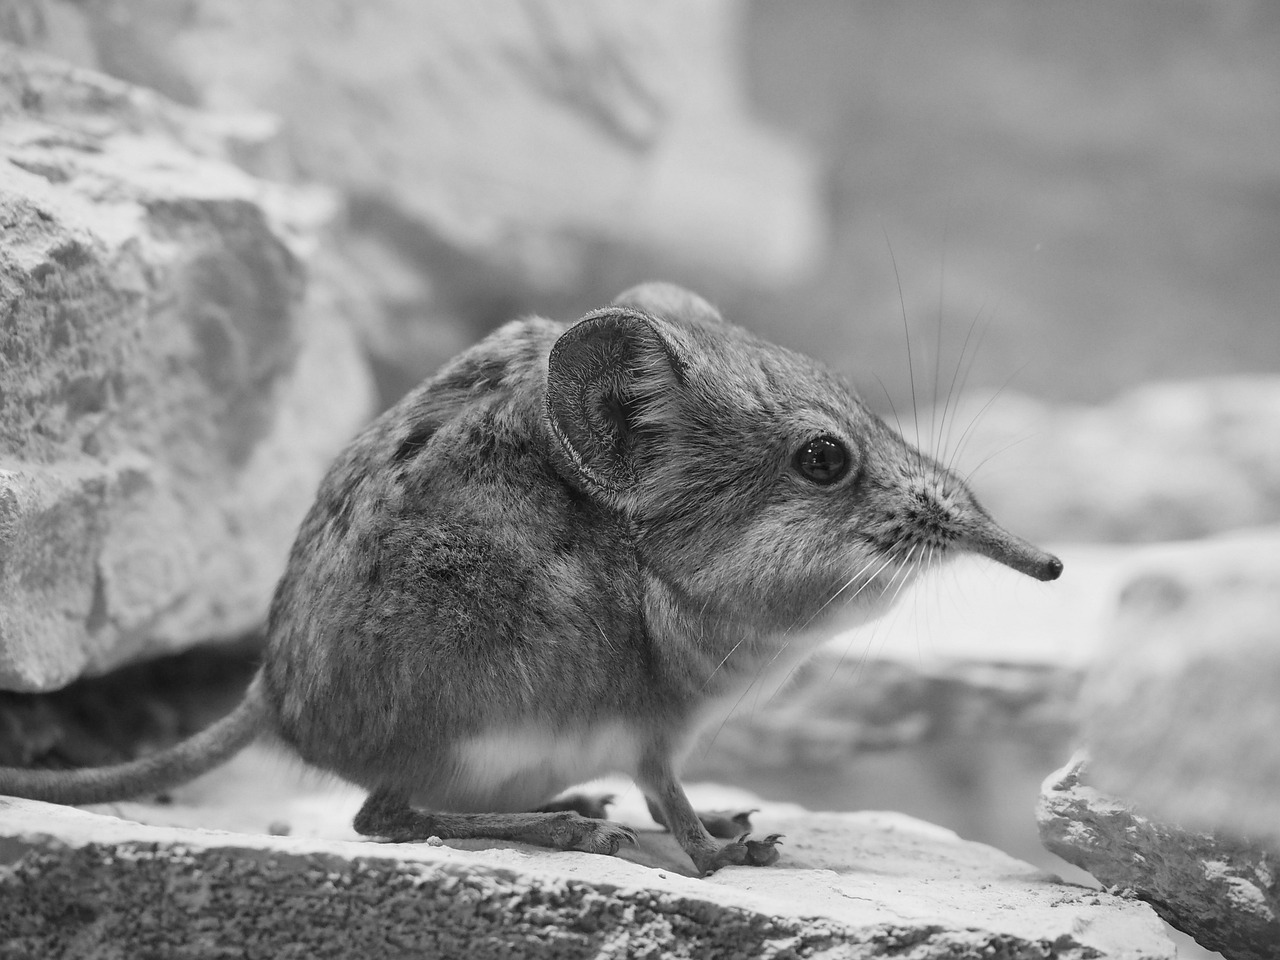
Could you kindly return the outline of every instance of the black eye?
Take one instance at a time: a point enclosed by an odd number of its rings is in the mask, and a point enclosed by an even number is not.
[[[804,477],[820,485],[830,485],[842,479],[848,471],[851,457],[843,443],[831,436],[819,436],[805,443],[797,452],[795,458],[795,467]]]

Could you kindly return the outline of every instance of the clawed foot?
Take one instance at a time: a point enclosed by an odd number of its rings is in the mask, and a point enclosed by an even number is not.
[[[748,834],[743,833],[733,841],[719,848],[711,856],[696,864],[703,876],[711,874],[723,867],[731,865],[768,866],[779,860],[779,853],[776,848],[782,837],[780,834],[771,834],[760,840],[748,840]]]
[[[555,818],[552,833],[555,847],[566,850],[575,850],[613,856],[623,843],[638,845],[638,838],[634,830],[607,820],[608,808],[615,800],[615,794],[580,794],[569,794],[538,808],[538,812],[563,814],[565,819]]]
[[[638,838],[635,832],[627,827],[601,819],[588,818],[570,810],[556,816],[548,824],[548,846],[563,850],[575,850],[597,854],[614,855],[623,843],[638,846]]]

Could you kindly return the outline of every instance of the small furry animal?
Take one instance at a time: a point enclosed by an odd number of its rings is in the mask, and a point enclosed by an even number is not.
[[[787,672],[834,628],[878,617],[920,569],[961,551],[979,553],[1043,581],[1059,577],[1061,561],[998,528],[954,473],[902,440],[821,365],[728,324],[704,299],[673,285],[647,283],[570,326],[535,317],[510,323],[456,358],[362,431],[331,466],[298,535],[270,609],[264,662],[237,709],[205,731],[169,749],[118,766],[78,771],[0,770],[0,793],[67,803],[100,802],[155,792],[212,768],[266,733],[308,762],[369,790],[354,829],[394,841],[489,837],[607,854],[636,839],[631,829],[605,820],[600,803],[552,800],[569,786],[612,771],[630,774],[701,874],[729,865],[776,861],[775,837],[712,836],[679,785],[676,771],[695,734],[763,678]]]

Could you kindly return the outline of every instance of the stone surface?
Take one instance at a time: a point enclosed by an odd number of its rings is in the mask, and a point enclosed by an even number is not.
[[[634,789],[622,784],[616,818],[641,826],[641,846],[624,858],[550,852],[520,845],[473,842],[398,846],[350,840],[349,818],[360,800],[356,792],[332,786],[261,804],[262,787],[244,789],[224,772],[186,789],[213,791],[214,800],[190,808],[182,790],[171,807],[120,805],[123,816],[227,826],[239,832],[140,825],[83,811],[18,801],[0,801],[3,861],[0,871],[0,922],[16,957],[73,950],[86,957],[197,948],[249,956],[431,956],[466,950],[467,956],[719,956],[968,958],[1173,960],[1173,949],[1147,906],[1060,882],[986,846],[961,841],[951,832],[896,814],[814,814],[774,804],[755,816],[757,830],[787,833],[781,863],[772,869],[728,868],[705,880],[682,875],[688,866],[668,835],[653,828]],[[752,797],[710,788],[691,790],[698,804],[763,806]],[[246,755],[241,776],[261,785],[263,756]],[[264,836],[268,816],[293,836]]]
[[[1051,405],[1025,396],[1003,394],[983,410],[992,392],[977,392],[947,416],[955,425],[941,446],[948,451],[962,446],[957,460],[962,473],[977,470],[973,483],[979,495],[1007,527],[1031,539],[1113,542],[1185,540],[1234,529],[1280,522],[1280,444],[1273,442],[1280,433],[1280,377],[1272,375],[1145,384],[1098,406]]]
[[[1094,661],[1082,683],[1078,706],[1079,736],[1091,755],[1087,787],[1074,767],[1047,781],[1041,806],[1041,834],[1050,850],[1089,871],[1105,884],[1130,888],[1153,903],[1168,921],[1229,957],[1274,957],[1280,943],[1280,752],[1275,731],[1280,728],[1280,529],[1270,527],[1197,542],[1137,550],[1115,579],[1113,602],[1099,626]]]
[[[1280,668],[1280,528],[1193,545],[1135,566],[1124,582],[1115,613],[1107,625],[1103,647],[1082,688],[1080,698],[1081,736],[1092,756],[1091,778],[1102,790],[1135,801],[1147,814],[1194,829],[1219,830],[1268,839],[1280,848]]]
[[[1038,815],[1043,842],[1057,855],[1089,871],[1109,889],[1149,902],[1166,921],[1230,960],[1274,960],[1280,950],[1280,849],[1222,834],[1195,832],[1147,816],[1128,803],[1101,792],[1082,781],[1082,762],[1077,759],[1045,780]]]
[[[795,280],[817,261],[825,241],[815,162],[801,146],[754,121],[745,101],[740,64],[741,0],[697,4],[519,0],[388,0],[352,5],[293,0],[199,0],[179,5],[131,0],[86,5],[55,0],[0,0],[0,34],[188,102],[221,111],[266,113],[278,117],[287,162],[300,173],[336,188],[348,203],[350,233],[346,254],[353,267],[378,279],[380,308],[365,317],[367,342],[388,369],[389,397],[448,357],[448,344],[531,306],[559,313],[566,298],[580,311],[657,271],[689,280],[723,274],[755,288]],[[450,333],[445,350],[430,335],[441,326]]]
[[[227,163],[231,140],[200,117],[136,88],[7,46],[0,48],[0,314],[0,689],[45,690],[147,654],[246,631],[261,620],[296,527],[328,460],[371,411],[371,386],[349,325],[324,283],[308,283],[306,264],[333,204],[322,192],[272,186]]]

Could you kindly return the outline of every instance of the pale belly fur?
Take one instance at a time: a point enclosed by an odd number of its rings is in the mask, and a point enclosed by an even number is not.
[[[627,725],[617,721],[571,730],[556,730],[525,726],[493,729],[460,742],[454,749],[455,775],[448,789],[447,806],[457,812],[504,812],[533,810],[569,787],[608,773],[634,774],[640,753],[638,737]]]

